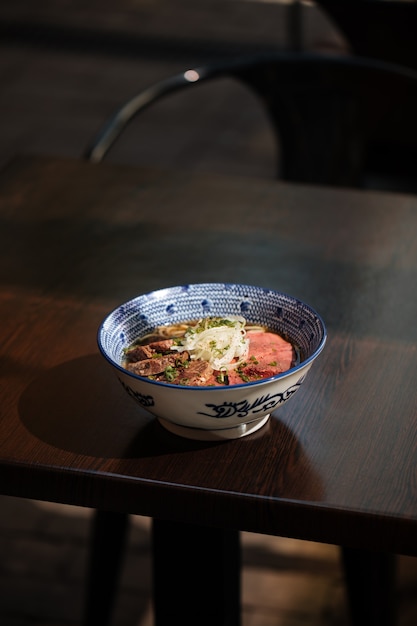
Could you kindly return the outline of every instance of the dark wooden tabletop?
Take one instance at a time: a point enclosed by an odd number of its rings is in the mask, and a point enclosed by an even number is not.
[[[0,493],[151,516],[162,519],[281,535],[400,553],[417,554],[417,196],[291,185],[278,182],[149,170],[71,160],[26,157],[14,160],[0,174],[0,352],[1,356]],[[218,443],[194,442],[171,435],[128,397],[97,350],[96,333],[101,320],[112,307],[143,292],[170,285],[209,281],[242,282],[282,290],[310,303],[324,317],[329,340],[297,396],[277,411],[264,429],[239,440]]]

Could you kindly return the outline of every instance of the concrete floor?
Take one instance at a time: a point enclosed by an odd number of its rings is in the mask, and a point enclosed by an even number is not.
[[[0,8],[0,166],[19,152],[80,157],[93,134],[119,103],[142,87],[181,69],[204,62],[216,55],[269,46],[284,47],[292,46],[288,5],[240,0],[195,2],[159,0],[101,0],[76,0],[44,1],[17,0]],[[81,619],[91,510],[5,497],[0,497],[0,626],[77,626]],[[256,105],[245,92],[245,108],[238,106],[243,94],[238,84],[221,84],[210,96],[202,90],[193,100],[180,98],[168,105],[162,105],[143,122],[138,122],[126,138],[109,156],[109,160],[139,164],[171,165],[251,176],[273,176],[275,171],[274,150],[267,123]],[[243,626],[348,626],[338,549],[333,546],[243,533]],[[151,626],[152,620],[148,518],[134,517],[114,622],[115,626]],[[417,561],[411,558],[400,557],[398,578],[399,626],[414,626],[417,622]],[[302,45],[323,49],[344,49],[345,44],[325,18],[311,7],[303,7]],[[214,131],[220,125],[228,130],[218,134]]]

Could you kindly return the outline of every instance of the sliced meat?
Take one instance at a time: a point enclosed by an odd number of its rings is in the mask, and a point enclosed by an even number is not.
[[[158,353],[166,353],[170,352],[171,347],[175,344],[173,339],[165,339],[167,340],[162,340],[154,342],[147,344],[147,347],[151,349],[153,352]]]
[[[126,351],[125,356],[128,362],[132,363],[152,358],[154,355],[159,354],[165,355],[171,353],[171,347],[174,343],[173,339],[168,339],[150,343],[145,345],[137,345],[130,348]]]
[[[193,361],[189,361],[186,368],[182,368],[174,382],[178,384],[196,386],[202,386],[206,384],[213,372],[213,369],[208,361],[197,360]]]
[[[180,353],[182,354],[175,353],[143,360],[132,363],[127,363],[125,368],[137,375],[144,376],[154,376],[162,373],[169,367],[173,368],[180,367],[184,361],[188,360],[189,356],[187,352]]]
[[[295,356],[294,349],[291,343],[287,341],[279,335],[268,332],[248,332],[249,344],[249,354],[247,359],[248,367],[256,369],[259,372],[268,372],[273,371],[272,375],[286,371],[292,366]]]
[[[152,356],[152,351],[147,345],[141,346],[135,346],[130,348],[125,352],[125,356],[126,360],[130,363],[134,363],[139,361],[143,361],[145,359],[150,359]]]
[[[229,371],[229,384],[240,384],[243,382],[248,382],[271,377],[286,371],[293,366],[295,359],[295,353],[292,344],[287,341],[277,334],[266,332],[251,331],[246,334],[249,339],[249,353],[245,364],[244,364],[236,370]]]

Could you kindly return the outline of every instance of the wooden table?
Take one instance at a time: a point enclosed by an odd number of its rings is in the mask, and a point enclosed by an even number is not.
[[[278,182],[149,170],[72,160],[24,157],[14,160],[0,173],[1,349],[0,493],[91,507],[103,512],[106,532],[112,519],[116,527],[102,560],[110,559],[110,546],[118,557],[127,513],[154,517],[155,595],[157,624],[183,610],[182,623],[209,623],[216,611],[226,617],[217,623],[238,624],[238,531],[242,530],[339,544],[351,554],[378,556],[393,553],[417,555],[417,196],[282,184]],[[117,304],[143,292],[170,285],[212,281],[241,282],[278,289],[304,299],[321,313],[328,328],[328,342],[297,396],[278,410],[261,431],[239,440],[216,443],[194,442],[171,435],[129,398],[97,350],[96,333],[102,318]],[[102,605],[113,581],[105,575],[97,591]],[[102,554],[100,515],[95,536]]]

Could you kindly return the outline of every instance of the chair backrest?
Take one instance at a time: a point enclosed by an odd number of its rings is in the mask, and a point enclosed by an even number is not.
[[[239,80],[257,95],[267,112],[280,148],[280,170],[277,177],[291,181],[338,185],[361,186],[372,151],[414,148],[417,144],[411,121],[403,118],[404,106],[417,99],[417,72],[383,62],[355,57],[278,52],[247,56],[194,68],[161,81],[144,90],[125,103],[108,121],[85,153],[85,158],[96,162],[101,160],[133,118],[160,99],[178,90],[193,88],[207,81],[222,77],[229,77]]]
[[[336,27],[341,31],[354,54],[374,58],[391,62],[416,69],[417,65],[416,29],[417,5],[415,1],[399,0],[350,0],[346,1],[324,0],[316,0],[318,7],[324,11]]]

